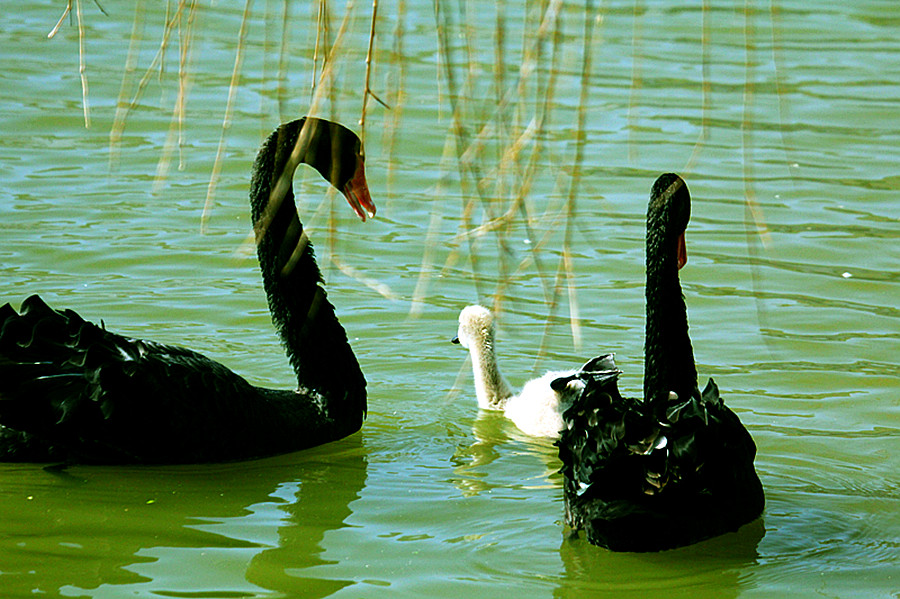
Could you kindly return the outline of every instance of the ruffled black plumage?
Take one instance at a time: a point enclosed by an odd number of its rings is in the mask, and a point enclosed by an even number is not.
[[[281,126],[264,142],[254,167],[251,196],[262,273],[273,318],[299,380],[297,390],[272,390],[253,386],[225,366],[189,349],[120,336],[85,320],[71,310],[53,310],[37,296],[27,298],[18,313],[8,303],[0,308],[0,460],[106,463],[189,463],[246,459],[298,450],[341,438],[359,429],[366,412],[365,380],[343,330],[325,294],[311,245],[305,239],[289,185],[276,208],[262,221],[277,181],[285,171],[289,182],[293,170],[288,161],[298,138],[302,143],[299,162],[311,164],[347,195],[358,214],[360,205],[373,213],[363,173],[363,160],[358,138],[340,125],[317,119],[303,119]],[[332,158],[344,165],[342,169],[332,169]],[[303,137],[304,124],[314,128]]]
[[[724,405],[711,378],[701,395],[670,405],[661,421],[643,401],[622,397],[617,388],[618,369],[583,374],[586,386],[580,398],[563,416],[567,426],[558,442],[563,468],[566,523],[575,530],[584,529],[589,542],[618,551],[653,551],[686,545],[736,529],[760,515],[764,503],[762,487],[752,465],[757,448],[736,415]]]

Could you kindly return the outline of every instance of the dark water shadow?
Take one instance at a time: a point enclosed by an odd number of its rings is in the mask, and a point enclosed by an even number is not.
[[[367,473],[367,461],[360,435],[355,435],[350,439],[344,440],[340,452],[328,454],[326,460],[307,464],[299,480],[300,484],[292,501],[284,507],[286,518],[283,525],[278,528],[278,543],[276,547],[262,551],[253,558],[247,571],[247,580],[263,588],[282,592],[287,596],[326,597],[357,581],[331,579],[321,576],[321,570],[317,569],[314,575],[307,575],[304,570],[338,562],[322,557],[326,550],[322,542],[328,533],[349,526],[347,522],[352,514],[351,504],[359,498],[366,483]]]
[[[686,547],[657,553],[616,553],[589,544],[583,537],[570,536],[564,539],[560,547],[560,554],[564,568],[563,576],[554,592],[555,599],[582,598],[592,594],[614,596],[618,599],[641,598],[657,595],[669,598],[696,597],[699,588],[716,589],[716,596],[721,598],[736,597],[754,583],[742,573],[757,563],[759,557],[758,546],[766,533],[763,519],[758,519],[737,531]]]
[[[36,465],[0,464],[0,588],[5,596],[86,596],[103,586],[108,591],[122,585],[122,594],[143,593],[164,596],[259,596],[271,591],[305,588],[304,597],[325,597],[351,582],[321,580],[319,585],[299,585],[290,572],[324,563],[322,541],[327,532],[344,526],[367,480],[367,461],[359,434],[350,438],[299,453],[257,461],[218,465],[151,467],[73,467],[61,472],[49,472]]]

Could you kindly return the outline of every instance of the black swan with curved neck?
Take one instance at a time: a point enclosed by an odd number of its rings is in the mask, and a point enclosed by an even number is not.
[[[725,406],[712,379],[700,392],[678,271],[686,262],[684,235],[690,215],[690,196],[685,182],[675,174],[664,174],[658,178],[652,189],[647,219],[646,292],[647,309],[643,400],[622,398],[616,385],[619,373],[609,355],[606,370],[574,374],[586,383],[581,395],[563,416],[566,426],[557,444],[563,465],[566,524],[576,531],[584,529],[589,542],[617,551],[657,551],[685,545],[735,530],[761,515],[764,505],[764,492],[753,465],[757,446],[735,413]]]
[[[24,300],[19,314],[8,304],[0,307],[0,460],[78,463],[192,463],[241,460],[291,452],[345,437],[360,428],[366,413],[366,381],[331,304],[326,298],[320,271],[297,214],[290,180],[298,164],[307,163],[344,194],[361,219],[375,211],[366,183],[361,142],[353,132],[339,124],[310,117],[279,126],[262,145],[253,166],[250,199],[261,272],[272,318],[299,383],[295,390],[273,390],[254,386],[221,364],[185,348],[124,337],[86,321],[71,310],[54,311],[36,295]]]

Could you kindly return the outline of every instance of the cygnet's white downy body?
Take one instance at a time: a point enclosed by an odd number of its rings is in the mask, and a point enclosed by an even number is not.
[[[581,369],[565,371],[550,371],[526,383],[518,394],[514,394],[510,386],[499,370],[494,349],[495,335],[493,316],[489,310],[479,305],[469,305],[460,312],[458,337],[453,340],[469,350],[472,362],[476,395],[480,409],[502,411],[521,431],[528,435],[557,438],[563,427],[562,413],[568,408],[584,387],[583,381],[574,377]]]

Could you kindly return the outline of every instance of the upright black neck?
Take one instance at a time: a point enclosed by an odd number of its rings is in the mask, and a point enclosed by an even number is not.
[[[664,198],[658,202],[651,201],[647,222],[646,265],[646,313],[644,391],[644,400],[663,407],[668,401],[670,392],[675,392],[681,402],[697,392],[697,375],[688,328],[687,313],[678,273],[678,241],[687,223],[687,216],[678,217],[679,210],[674,210],[669,199]],[[689,215],[689,197],[684,187],[685,200],[688,204],[687,210]]]
[[[296,165],[290,158],[299,138],[302,145],[299,149],[299,161],[313,165],[328,181],[337,182],[330,164],[334,152],[331,141],[338,138],[329,130],[333,125],[325,120],[309,119],[316,130],[301,135],[305,118],[281,126],[263,143],[253,168],[250,195],[252,217],[256,234],[260,267],[273,323],[281,338],[300,387],[321,394],[327,408],[365,411],[365,379],[323,287],[323,280],[315,259],[313,248],[305,234],[295,206],[292,186],[288,183],[283,197],[270,197],[282,173]],[[287,172],[286,181],[291,181],[293,172]]]

